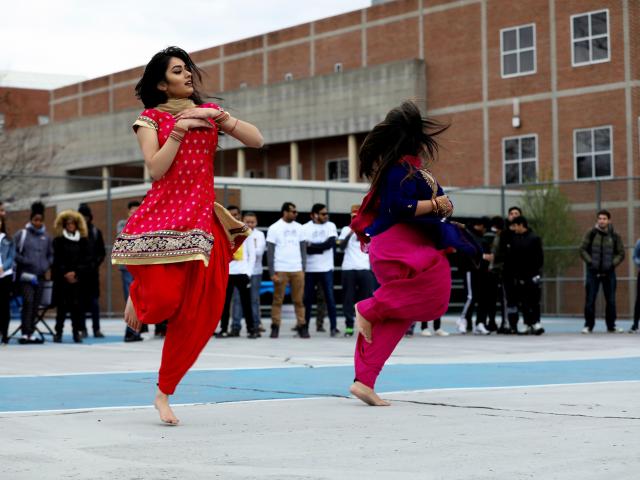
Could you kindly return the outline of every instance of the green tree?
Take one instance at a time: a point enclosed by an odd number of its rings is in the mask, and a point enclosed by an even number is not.
[[[522,199],[522,207],[525,215],[532,229],[541,237],[545,251],[544,271],[546,276],[554,277],[560,275],[569,266],[575,262],[576,256],[576,246],[580,240],[577,224],[571,212],[570,203],[567,197],[554,185],[543,185],[529,188]]]

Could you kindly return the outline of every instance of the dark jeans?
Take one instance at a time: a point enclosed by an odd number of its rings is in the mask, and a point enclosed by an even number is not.
[[[8,329],[10,321],[10,299],[12,287],[13,287],[12,276],[10,275],[0,279],[0,335],[4,343],[8,343]]]
[[[636,297],[634,309],[633,325],[632,328],[636,329],[639,327],[640,317],[640,271],[638,274],[636,286]]]
[[[305,272],[304,296],[305,316],[305,323],[308,327],[310,323],[311,313],[312,306],[316,297],[315,285],[319,283],[323,291],[328,311],[330,322],[330,326],[331,330],[337,330],[337,318],[336,307],[333,289],[333,270],[326,272]]]
[[[509,327],[516,330],[519,319],[518,306],[518,299],[515,279],[509,276],[505,276],[503,280],[504,300],[506,304],[505,312],[506,312]]]
[[[85,311],[81,296],[81,288],[79,283],[72,284],[65,282],[60,286],[58,291],[56,309],[57,309],[55,330],[57,335],[62,335],[65,321],[67,314],[71,315],[73,335],[76,336],[85,326]]]
[[[615,329],[616,315],[616,305],[615,301],[617,281],[615,271],[604,274],[600,274],[596,271],[592,269],[588,269],[586,279],[586,298],[584,314],[585,318],[585,327],[593,330],[595,323],[595,304],[600,285],[602,284],[606,307],[605,312],[605,318],[607,329],[611,330]]]
[[[246,324],[248,334],[254,331],[254,324],[253,311],[251,301],[251,277],[243,274],[234,274],[229,276],[229,280],[227,286],[225,302],[221,319],[221,331],[228,331],[231,302],[235,287],[238,290]]]
[[[93,296],[87,299],[84,307],[85,313],[88,312],[90,313],[92,321],[92,328],[94,333],[100,331],[100,313],[99,296]],[[82,330],[86,332],[87,331],[86,322],[86,318],[83,318]]]
[[[38,276],[38,285],[33,285],[29,282],[20,282],[20,289],[23,297],[23,301],[21,315],[21,330],[23,335],[29,336],[33,334],[37,311],[42,299],[44,276]]]
[[[529,279],[515,279],[515,295],[518,309],[522,312],[523,319],[526,326],[532,326],[539,322],[540,322],[541,312],[540,308],[541,294],[540,286]]]
[[[262,279],[262,274],[256,274],[251,276],[251,297],[253,317],[255,325],[258,326],[261,324],[260,317],[261,319],[260,306],[260,290]],[[235,290],[232,299],[232,329],[241,330],[241,322],[243,315],[242,305],[237,290]]]
[[[354,328],[355,304],[360,301],[372,296],[375,288],[375,278],[373,274],[370,270],[342,270],[343,301],[343,309],[345,317],[345,323],[347,328]]]

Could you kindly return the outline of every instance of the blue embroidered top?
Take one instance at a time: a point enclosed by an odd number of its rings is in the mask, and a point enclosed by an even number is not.
[[[383,232],[395,224],[402,222],[413,222],[419,219],[430,218],[429,224],[440,218],[433,214],[417,217],[415,213],[419,200],[430,200],[433,196],[433,188],[436,188],[436,196],[444,195],[444,191],[430,173],[418,170],[408,178],[409,168],[405,162],[393,165],[387,175],[386,181],[379,189],[380,202],[378,214],[374,221],[365,231],[366,235],[373,236]],[[424,173],[427,173],[426,179]]]

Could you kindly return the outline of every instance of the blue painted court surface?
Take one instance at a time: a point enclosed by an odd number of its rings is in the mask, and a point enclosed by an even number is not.
[[[377,391],[384,392],[441,389],[530,386],[640,380],[640,357],[626,358],[531,362],[487,363],[432,365],[390,365],[385,368],[377,384]],[[329,396],[347,396],[353,373],[352,366],[331,366],[318,368],[295,367],[284,368],[218,370],[198,370],[189,372],[180,385],[173,399],[173,403],[208,403],[279,399],[306,398]],[[117,373],[41,376],[0,377],[0,412],[46,410],[87,409],[102,407],[120,407],[148,405],[150,393],[155,390],[156,372]]]

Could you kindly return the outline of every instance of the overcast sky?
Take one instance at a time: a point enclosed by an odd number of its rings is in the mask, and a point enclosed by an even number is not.
[[[369,6],[371,0],[323,0],[319,2],[307,0],[171,0],[10,0],[3,3],[0,18],[0,70],[12,70],[85,76],[91,78],[145,64],[155,52],[169,45],[177,45],[189,51],[196,50],[224,43]]]

